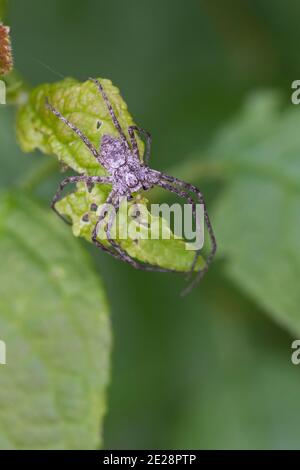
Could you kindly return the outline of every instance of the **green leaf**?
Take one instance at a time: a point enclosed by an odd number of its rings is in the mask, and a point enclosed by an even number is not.
[[[204,449],[298,449],[300,444],[298,429],[300,416],[298,392],[300,385],[299,367],[293,365],[290,359],[292,352],[291,345],[292,339],[268,320],[254,303],[249,301],[220,276],[213,276],[198,299],[201,316],[196,309],[188,309],[192,316],[185,325],[179,324],[173,333],[175,337],[181,336],[176,351],[171,351],[170,357],[180,357],[181,368],[177,369],[177,375],[185,385],[184,392],[188,399],[180,401],[180,392],[168,398],[168,403],[174,401],[177,405],[173,411],[177,419],[170,430],[169,442],[164,442],[165,447]],[[174,378],[172,390],[176,389],[176,379]]]
[[[147,263],[170,269],[181,271],[188,271],[193,261],[195,253],[183,239],[177,237],[172,233],[166,220],[162,217],[155,216],[148,211],[147,206],[147,199],[138,197],[128,205],[128,212],[127,225],[132,224],[133,229],[136,236],[135,238],[120,239],[119,236],[116,237],[121,247],[133,257]],[[99,217],[99,210],[95,212],[91,210],[91,205],[95,204],[99,205],[104,204],[107,196],[97,184],[89,193],[85,184],[79,183],[75,192],[70,194],[55,205],[60,213],[68,216],[72,221],[73,235],[84,237],[87,241],[91,241],[92,231]],[[159,227],[164,236],[157,239],[151,239],[148,224]],[[131,217],[134,213],[134,208],[138,206],[141,213],[141,217],[138,221]],[[99,230],[98,239],[102,241],[107,245],[106,235],[104,230]],[[200,269],[204,267],[204,261],[202,257],[199,257],[196,268]],[[121,216],[118,220],[121,229],[125,218],[122,219],[122,211],[120,208]],[[81,218],[88,213],[88,223]]]
[[[92,142],[96,148],[99,148],[101,137],[105,134],[117,134],[105,104],[94,83],[90,81],[80,83],[73,79],[66,79],[58,83],[42,85],[31,93],[28,103],[22,107],[18,115],[17,128],[19,141],[24,151],[31,151],[37,148],[46,153],[56,155],[60,161],[80,173],[95,175],[105,174],[104,170],[86,148],[79,138],[62,122],[45,107],[45,98],[66,117],[84,132]],[[124,240],[120,244],[130,255],[144,262],[179,271],[189,271],[194,257],[194,252],[187,249],[187,245],[183,239],[176,238],[171,232],[164,218],[159,218],[155,222],[163,226],[170,235],[170,239],[165,240]],[[68,216],[72,221],[74,235],[83,237],[91,242],[91,232],[97,221],[96,214],[90,211],[90,206],[92,202],[98,205],[104,203],[108,190],[99,185],[89,194],[85,185],[77,185],[77,191],[60,202],[56,206],[60,213]],[[98,79],[102,82],[125,133],[133,121],[121,96],[118,89],[108,80]],[[204,268],[205,263],[203,258],[199,257],[196,269]],[[89,223],[82,222],[82,216],[89,212]],[[140,151],[143,156],[143,143],[139,140]],[[100,129],[96,128],[99,119],[102,123]]]
[[[110,347],[110,329],[107,305],[100,280],[91,267],[89,261],[76,242],[53,215],[41,209],[23,193],[2,195],[0,202],[0,339],[6,343],[7,365],[0,365],[0,449],[96,449],[101,443],[100,430],[105,408],[105,392],[108,379],[108,359]]]
[[[105,134],[118,135],[102,97],[94,83],[87,81],[83,83],[71,78],[66,78],[65,80],[51,84],[44,84],[34,89],[30,95],[27,103],[20,108],[17,119],[17,133],[19,142],[23,151],[28,152],[38,149],[47,154],[56,155],[60,161],[79,173],[95,175],[101,175],[105,172],[77,135],[55,116],[45,105],[46,99],[74,124],[82,130],[97,149],[100,145],[101,137]],[[134,124],[131,116],[127,110],[127,106],[116,87],[112,85],[111,80],[99,79],[103,85],[123,129],[126,134],[129,126]],[[138,139],[141,155],[143,152],[143,143]],[[102,122],[100,129],[96,128],[98,121]]]
[[[249,100],[241,115],[221,132],[211,150],[211,156],[217,156],[214,161],[224,166],[224,174],[227,178],[226,183],[218,198],[213,219],[219,246],[219,254],[226,258],[225,273],[270,313],[274,319],[295,333],[300,333],[300,315],[299,311],[300,299],[299,283],[300,271],[300,135],[300,110],[293,106],[281,111],[279,97],[273,93],[257,94]]]

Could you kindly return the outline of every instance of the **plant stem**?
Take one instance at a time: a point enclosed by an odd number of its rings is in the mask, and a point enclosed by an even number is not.
[[[19,105],[24,104],[27,100],[30,88],[24,81],[17,71],[15,69],[3,78],[2,79],[6,83],[7,93],[7,100],[8,104]]]

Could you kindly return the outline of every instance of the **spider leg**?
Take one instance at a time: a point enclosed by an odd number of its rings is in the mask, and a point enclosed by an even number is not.
[[[163,181],[161,181],[157,184],[161,187],[180,196],[181,197],[186,199],[192,207],[192,211],[194,219],[197,225],[196,212],[196,206],[195,202],[188,193],[177,188]],[[200,250],[197,250],[195,254],[187,280],[189,280],[192,273],[193,273],[198,257],[200,253]],[[202,271],[201,269],[202,276],[204,275],[204,271],[205,273],[207,269],[206,266]]]
[[[113,222],[114,222],[116,213],[112,216],[110,218],[106,228],[107,238],[108,241],[113,248],[108,247],[97,238],[99,230],[100,225],[104,219],[106,215],[107,210],[106,209],[106,205],[112,203],[113,198],[115,194],[113,190],[109,195],[99,217],[99,218],[94,228],[92,235],[92,240],[95,245],[99,248],[113,256],[115,258],[121,261],[126,262],[132,265],[132,263],[128,261],[128,257],[126,253],[120,248],[118,244],[114,242],[111,237],[110,232]],[[117,210],[118,206],[114,205],[115,210]]]
[[[134,148],[135,145],[137,148],[137,144],[135,136],[133,131],[136,131],[145,138],[146,144],[146,149],[143,158],[144,163],[147,165],[149,164],[150,155],[151,149],[151,134],[145,130],[134,125],[129,127],[128,130],[133,148]],[[134,144],[133,142],[134,139]]]
[[[139,262],[130,256],[126,251],[122,249],[118,242],[111,237],[111,230],[114,219],[115,218],[111,218],[108,224],[106,232],[108,241],[118,254],[118,258],[134,267],[136,269],[147,271],[170,272],[179,273],[180,271],[170,269],[166,268],[161,268],[158,266],[153,265]],[[115,216],[119,210],[119,200],[114,200],[113,202],[115,210]],[[116,257],[114,253],[115,258]]]
[[[168,272],[180,273],[181,272],[176,270],[165,268],[161,268],[158,266],[153,265],[144,263],[140,263],[130,256],[126,251],[122,249],[118,242],[112,238],[111,233],[112,226],[116,216],[119,210],[119,201],[115,198],[116,194],[113,190],[109,195],[99,217],[92,234],[92,241],[97,247],[110,254],[117,259],[118,259],[131,265],[136,269],[147,271]],[[115,211],[114,216],[111,216],[107,225],[106,229],[106,233],[107,239],[113,249],[109,248],[104,244],[97,238],[99,230],[100,225],[105,217],[107,212],[105,206],[107,204],[113,204]]]
[[[100,241],[99,241],[97,237],[98,235],[99,227],[106,215],[107,210],[106,209],[106,205],[111,203],[114,195],[114,191],[112,191],[109,195],[101,212],[97,222],[93,230],[92,235],[92,241],[97,247],[113,256],[114,257],[120,260],[123,260],[121,256],[116,252],[112,249],[108,247]],[[112,221],[113,223],[114,218],[110,217],[110,222]]]
[[[206,266],[202,270],[197,273],[195,278],[191,284],[183,291],[183,295],[189,293],[196,284],[197,284],[207,271],[213,259],[217,249],[217,243],[207,210],[204,198],[202,194],[198,188],[191,184],[174,177],[161,173],[161,177],[165,180],[172,183],[177,185],[193,193],[196,197],[199,203],[203,205],[204,211],[204,219],[206,224],[210,239],[211,245],[211,250],[206,260]],[[199,251],[197,251],[194,260],[192,264],[190,273],[193,273],[199,255]],[[171,187],[175,190],[177,188]],[[158,185],[161,185],[161,181]]]
[[[82,131],[73,124],[66,118],[55,108],[49,103],[48,98],[46,98],[46,107],[63,122],[71,129],[72,129],[74,133],[78,135],[78,136],[83,142],[93,155],[100,164],[102,164],[102,161],[101,156],[93,145],[88,138],[84,135]]]
[[[134,131],[136,128],[136,126],[129,126],[128,129],[128,131],[132,148],[133,153],[136,159],[139,160],[140,160],[140,156],[138,147],[134,132]]]
[[[125,135],[117,118],[115,113],[102,85],[99,81],[99,80],[93,78],[89,78],[97,87],[101,94],[109,112],[115,127],[119,133],[123,142],[128,146],[127,140]]]
[[[161,177],[168,181],[178,185],[190,191],[195,194],[199,203],[203,205],[204,209],[204,216],[211,242],[212,248],[209,258],[210,263],[216,252],[217,246],[216,239],[214,233],[207,210],[205,201],[203,196],[199,189],[195,186],[191,184],[174,177],[168,175],[164,173],[160,173]]]
[[[67,177],[59,184],[59,187],[52,200],[51,205],[52,208],[61,219],[65,222],[69,224],[71,223],[57,211],[55,207],[56,203],[61,199],[61,194],[65,186],[70,183],[85,182],[89,185],[96,183],[100,183],[107,184],[111,183],[111,181],[110,177],[86,176],[88,175],[81,175],[77,176],[73,176]]]

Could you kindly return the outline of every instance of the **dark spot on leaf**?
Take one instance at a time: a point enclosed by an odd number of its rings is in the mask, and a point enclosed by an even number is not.
[[[94,188],[94,184],[92,182],[88,182],[86,183],[88,191],[90,194],[93,188]]]
[[[137,210],[133,213],[132,218],[136,218],[140,217],[141,213],[139,210]]]
[[[90,207],[90,210],[94,212],[96,212],[98,208],[97,204],[93,203],[92,203]]]

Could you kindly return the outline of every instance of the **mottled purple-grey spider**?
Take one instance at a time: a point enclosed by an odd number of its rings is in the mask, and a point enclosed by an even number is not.
[[[151,137],[148,132],[136,126],[128,127],[129,143],[124,133],[101,83],[97,80],[90,78],[101,94],[109,112],[113,123],[119,134],[118,138],[106,134],[102,136],[99,152],[85,135],[46,100],[46,107],[77,134],[101,166],[105,168],[108,174],[107,176],[96,176],[82,175],[66,177],[61,183],[52,201],[52,207],[57,214],[65,220],[63,216],[56,210],[55,205],[61,198],[62,191],[68,183],[86,182],[88,189],[95,184],[111,184],[111,191],[106,201],[107,204],[112,204],[116,214],[119,208],[119,198],[126,197],[129,201],[138,191],[148,190],[156,186],[163,188],[185,199],[192,207],[194,222],[196,217],[196,203],[202,204],[204,209],[204,220],[209,234],[211,245],[211,250],[207,258],[205,267],[195,273],[195,277],[189,286],[185,289],[184,293],[190,291],[206,272],[215,254],[217,246],[216,241],[203,196],[199,189],[193,185],[159,171],[150,168],[148,164],[150,155]],[[105,209],[100,215],[92,233],[92,240],[95,245],[116,258],[128,263],[135,268],[149,271],[174,272],[178,271],[140,262],[128,255],[111,235],[111,231],[113,223],[113,218],[110,219],[106,227],[106,234],[110,247],[106,246],[97,239],[100,225],[106,215]],[[135,133],[145,139],[146,146],[143,160],[141,161]],[[189,277],[193,274],[200,251],[197,250],[189,273]],[[91,210],[97,211],[97,206],[92,204]],[[88,214],[86,214],[84,219],[88,221]],[[98,120],[97,128],[102,124]]]

